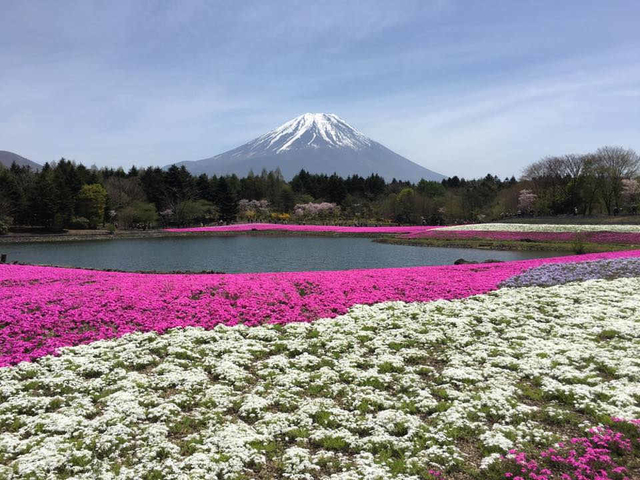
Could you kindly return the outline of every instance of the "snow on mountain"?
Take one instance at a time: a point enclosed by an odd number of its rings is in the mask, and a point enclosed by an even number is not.
[[[314,114],[308,113],[295,118],[274,130],[249,143],[253,152],[267,151],[277,153],[292,149],[298,149],[311,147],[316,148],[328,147],[333,148],[351,148],[356,150],[372,146],[372,141],[338,117],[332,114]]]
[[[272,170],[280,168],[285,178],[290,179],[302,169],[312,173],[337,173],[344,177],[354,174],[365,176],[376,173],[389,180],[393,178],[415,181],[423,179],[440,181],[444,176],[423,167],[395,153],[367,137],[334,114],[314,113],[307,113],[287,122],[279,127],[233,150],[203,160],[177,163],[183,165],[193,174],[228,174],[235,173],[243,177],[251,170],[258,174],[263,169]]]

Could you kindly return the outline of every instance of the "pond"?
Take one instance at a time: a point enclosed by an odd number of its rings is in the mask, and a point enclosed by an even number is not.
[[[239,236],[130,239],[99,241],[10,244],[0,245],[0,253],[8,253],[8,261],[35,264],[133,271],[156,271],[160,272],[181,271],[217,271],[231,273],[359,269],[440,265],[452,264],[455,260],[461,258],[478,261],[493,259],[504,261],[567,255],[567,252],[496,251],[491,250],[423,247],[383,244],[374,242],[368,238],[343,237]]]

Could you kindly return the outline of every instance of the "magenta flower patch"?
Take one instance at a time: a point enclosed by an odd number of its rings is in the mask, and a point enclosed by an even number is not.
[[[613,426],[590,429],[587,436],[573,438],[537,453],[532,454],[514,449],[510,451],[508,456],[492,468],[494,473],[502,473],[502,478],[514,480],[551,480],[555,479],[568,480],[630,480],[638,478],[638,464],[635,459],[640,452],[640,420],[625,420],[614,418]],[[628,467],[633,463],[636,467]]]
[[[409,302],[462,298],[496,289],[501,282],[530,268],[545,264],[640,256],[640,250],[491,264],[319,272],[299,272],[215,275],[192,275],[134,274],[32,266],[0,265],[0,366],[5,366],[55,353],[61,347],[118,337],[134,331],[150,331],[163,332],[173,327],[200,326],[209,329],[219,324],[235,325],[240,323],[251,326],[267,323],[307,322],[346,313],[351,306],[397,300]]]
[[[413,232],[402,236],[405,238],[429,238],[458,240],[481,239],[504,241],[520,241],[527,240],[543,242],[570,242],[579,238],[584,241],[589,243],[606,244],[640,244],[640,233],[604,232],[584,232],[580,233],[572,232],[536,232],[463,230],[449,230],[431,229],[426,231]]]
[[[299,225],[295,224],[291,225],[263,223],[253,223],[249,224],[239,224],[220,226],[188,228],[178,228],[166,229],[166,231],[173,232],[238,232],[261,231],[313,232],[328,232],[352,234],[354,233],[369,234],[420,234],[439,227],[435,226],[404,226],[382,227],[357,227],[326,225]]]

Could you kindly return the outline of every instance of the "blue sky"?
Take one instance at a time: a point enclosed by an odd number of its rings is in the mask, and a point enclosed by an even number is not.
[[[547,155],[589,151],[608,143],[640,150],[640,2],[634,0],[474,1],[470,0],[322,1],[88,1],[37,1],[2,2],[0,22],[0,150],[10,150],[40,163],[64,157],[99,166],[148,166],[209,157],[237,146],[307,111],[335,113],[367,135],[417,163],[447,175],[480,176],[490,172],[503,176],[517,174],[529,163]]]

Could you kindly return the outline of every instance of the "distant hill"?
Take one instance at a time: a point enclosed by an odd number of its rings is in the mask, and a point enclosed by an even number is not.
[[[35,170],[38,170],[42,167],[39,164],[21,156],[12,152],[6,151],[0,151],[0,164],[8,168],[15,162],[18,166],[28,166]]]
[[[209,175],[233,174],[244,176],[252,169],[258,175],[262,169],[273,170],[279,167],[285,179],[289,180],[302,169],[312,173],[338,174],[343,177],[356,174],[366,177],[375,172],[387,180],[393,179],[415,181],[422,179],[439,181],[447,177],[417,164],[405,158],[367,137],[335,115],[320,113],[314,114],[308,113],[295,118],[272,131],[230,151],[198,161],[187,161],[175,164],[183,165],[194,175],[205,173]]]

